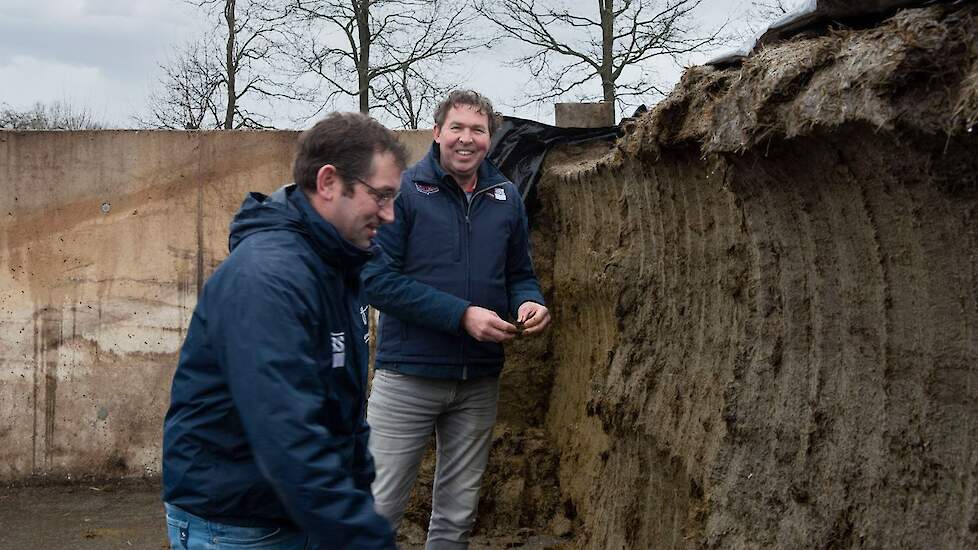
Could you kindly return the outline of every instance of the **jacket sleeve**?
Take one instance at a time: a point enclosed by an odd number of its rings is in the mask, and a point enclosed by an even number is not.
[[[516,211],[515,227],[510,236],[506,264],[506,279],[509,308],[511,314],[516,318],[519,306],[528,301],[545,305],[538,281],[533,268],[530,252],[528,221],[524,205],[518,192],[512,192],[517,199],[514,203]]]
[[[367,492],[372,495],[371,485],[376,476],[376,472],[373,459],[368,449],[368,445],[370,429],[367,423],[364,408],[361,412],[357,431],[355,435],[355,443],[353,463],[353,475],[355,488]]]
[[[380,228],[375,241],[383,252],[377,255],[362,269],[361,276],[367,301],[374,307],[383,312],[397,317],[403,321],[454,334],[460,334],[462,315],[471,302],[421,282],[402,273],[404,256],[410,237],[410,224],[409,197],[403,194],[395,201],[395,221]]]
[[[395,548],[393,533],[386,520],[376,513],[370,493],[357,486],[350,465],[354,447],[349,434],[338,434],[331,430],[326,416],[329,410],[329,377],[321,374],[322,358],[331,352],[329,327],[321,326],[319,297],[308,294],[315,282],[273,270],[280,262],[265,262],[238,271],[227,286],[235,291],[234,299],[224,300],[222,316],[213,323],[214,341],[219,342],[218,357],[227,379],[234,404],[262,475],[273,487],[293,520],[313,540],[328,547],[345,548]]]

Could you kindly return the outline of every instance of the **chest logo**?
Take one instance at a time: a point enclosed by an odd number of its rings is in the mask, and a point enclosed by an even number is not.
[[[495,200],[502,201],[507,200],[506,194],[504,188],[495,188],[493,191],[492,196]]]
[[[439,188],[437,185],[433,185],[418,183],[416,183],[416,187],[418,191],[426,195],[431,195],[435,193],[439,192]]]
[[[345,362],[345,334],[342,332],[330,332],[332,352],[332,368],[340,368],[344,366]]]

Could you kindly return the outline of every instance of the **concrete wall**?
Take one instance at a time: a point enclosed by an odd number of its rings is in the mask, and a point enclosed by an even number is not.
[[[268,192],[291,180],[290,167],[296,132],[162,132],[156,131],[0,132],[0,264],[0,482],[38,476],[67,477],[153,474],[159,471],[161,427],[176,359],[201,284],[227,254],[227,226],[248,190]],[[430,133],[421,131],[401,134],[416,160],[430,144]]]
[[[583,128],[593,128],[615,126],[615,103],[596,102],[594,103],[555,103],[555,123],[557,127],[570,128],[576,127]]]

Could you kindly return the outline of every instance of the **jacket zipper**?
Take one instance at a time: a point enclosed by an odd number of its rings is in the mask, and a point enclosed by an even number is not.
[[[472,205],[478,196],[492,189],[499,188],[504,184],[498,183],[475,192],[472,195],[467,201],[465,212],[466,236],[465,246],[466,278],[466,295],[471,297],[471,267],[470,258],[471,248],[470,244],[472,239],[470,217]],[[465,346],[465,341],[463,337],[462,342],[462,353],[463,363],[462,380],[467,380],[467,376],[468,366],[466,361]],[[467,200],[463,194],[462,199]]]
[[[471,296],[471,272],[470,256],[471,228],[470,217],[472,205],[476,198],[480,195],[490,190],[503,187],[504,183],[498,183],[474,192],[468,200],[463,190],[457,185],[449,186],[457,189],[456,194],[462,202],[466,228],[464,248],[465,257],[466,287],[466,297]],[[468,380],[468,366],[466,363],[466,349],[465,340],[463,337],[460,342],[460,352],[463,364],[462,376],[462,380]]]

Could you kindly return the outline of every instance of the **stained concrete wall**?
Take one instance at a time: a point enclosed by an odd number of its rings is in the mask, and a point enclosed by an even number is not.
[[[268,192],[291,180],[290,167],[296,132],[162,132],[158,131],[0,132],[0,264],[0,482],[32,477],[128,476],[159,472],[162,421],[179,349],[201,284],[227,254],[227,226],[248,190]],[[424,154],[430,142],[430,132],[401,133],[415,160]]]

